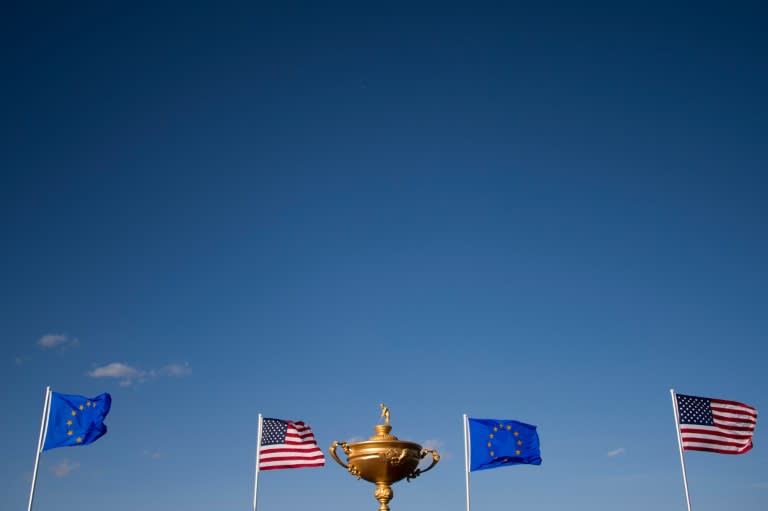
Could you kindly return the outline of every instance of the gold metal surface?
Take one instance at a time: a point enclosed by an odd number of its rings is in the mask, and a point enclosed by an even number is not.
[[[389,408],[382,403],[380,407],[384,424],[375,424],[375,434],[365,441],[352,443],[333,441],[329,451],[335,461],[358,479],[363,479],[376,485],[374,496],[380,502],[379,511],[389,511],[389,502],[393,497],[391,485],[403,479],[409,481],[430,470],[438,463],[440,457],[436,450],[423,448],[417,443],[401,440],[391,434],[390,413]],[[432,457],[431,464],[423,470],[418,467],[420,461],[425,458],[429,453]],[[341,460],[336,451],[340,446],[347,459],[346,464]]]
[[[381,413],[381,417],[385,419],[385,424],[388,425],[390,424],[390,413],[389,408],[384,405],[384,403],[380,403]]]

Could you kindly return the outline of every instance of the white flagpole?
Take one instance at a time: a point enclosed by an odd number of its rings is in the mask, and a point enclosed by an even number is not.
[[[691,505],[688,488],[687,478],[682,445],[682,441],[679,423],[679,413],[676,396],[674,389],[670,389],[672,399],[672,403],[674,412],[676,429],[679,448],[680,457],[685,493],[688,511],[691,511]]]
[[[31,511],[33,503],[40,457],[47,432],[48,420],[50,406],[51,392],[51,387],[47,385],[44,401],[43,413],[41,423],[38,445],[36,453],[35,462],[32,479],[30,494],[28,504],[28,511]]]
[[[257,441],[256,452],[255,473],[254,486],[253,511],[256,511],[257,505],[258,479],[259,473],[260,449],[262,438],[262,432],[263,418],[260,412],[258,415]]]
[[[465,469],[466,491],[466,501],[467,511],[470,511],[470,488],[469,484],[470,472],[470,450],[469,441],[468,422],[468,418],[466,414],[463,415],[464,429],[465,457]]]

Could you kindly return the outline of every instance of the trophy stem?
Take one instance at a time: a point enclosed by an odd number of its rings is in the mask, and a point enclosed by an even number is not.
[[[393,497],[393,491],[390,485],[386,483],[376,483],[376,489],[374,493],[375,497],[380,503],[379,511],[389,511],[390,509],[388,503]]]

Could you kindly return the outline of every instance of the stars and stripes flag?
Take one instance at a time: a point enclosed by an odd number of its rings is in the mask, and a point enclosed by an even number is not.
[[[719,399],[676,394],[677,414],[679,421],[679,428],[682,447],[683,451],[704,451],[725,454],[743,454],[752,449],[752,438],[757,421],[757,409],[739,402]]]
[[[311,428],[302,421],[294,421],[270,418],[263,418],[262,423],[262,437],[259,452],[258,466],[259,470],[268,470],[313,467],[320,467],[325,465],[325,458],[318,446]]]

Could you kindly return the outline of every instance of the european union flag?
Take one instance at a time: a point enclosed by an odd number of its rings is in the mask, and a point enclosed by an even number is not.
[[[66,446],[85,445],[93,442],[107,433],[107,427],[103,422],[111,407],[111,397],[109,393],[104,393],[94,398],[88,398],[76,395],[69,395],[52,392],[49,410],[45,440],[43,450]]]
[[[468,418],[469,426],[471,455],[470,471],[489,469],[506,465],[525,464],[541,465],[541,460],[538,434],[535,426],[512,420],[478,419]]]

